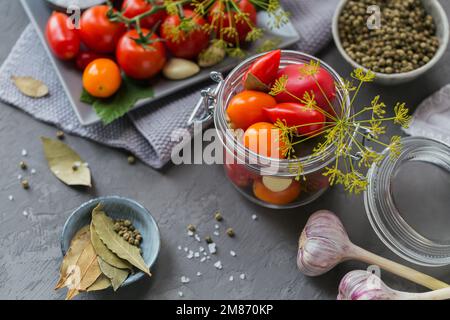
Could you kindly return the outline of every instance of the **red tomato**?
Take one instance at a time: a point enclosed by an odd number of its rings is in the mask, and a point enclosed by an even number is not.
[[[174,38],[172,32],[174,28],[180,25],[181,21],[180,17],[177,15],[171,15],[166,18],[163,23],[160,30],[161,36],[166,40],[166,44],[170,51],[175,57],[187,59],[191,59],[195,58],[205,49],[209,46],[209,34],[201,28],[207,23],[202,17],[194,13],[194,11],[187,9],[183,10],[185,18],[192,18],[196,25],[195,29],[188,32],[180,31],[179,38]]]
[[[125,31],[125,26],[120,23],[110,21],[107,15],[109,7],[105,5],[95,6],[90,8],[84,12],[80,20],[80,33],[82,41],[88,48],[97,53],[112,53],[115,49],[118,41]]]
[[[259,122],[251,126],[245,131],[244,138],[244,143],[245,147],[254,152],[262,156],[273,158],[284,158],[283,150],[284,148],[283,143],[280,138],[281,134],[281,131],[271,123],[263,122]]]
[[[230,180],[237,186],[242,188],[245,187],[249,186],[253,180],[257,176],[251,172],[247,169],[246,168],[244,164],[240,164],[236,163],[237,164],[226,164],[224,165],[226,173]]]
[[[261,57],[255,61],[245,75],[243,80],[245,88],[249,90],[256,89],[260,87],[266,87],[266,89],[270,89],[270,87],[277,77],[280,65],[281,59],[281,50],[275,50]],[[258,83],[255,84],[251,76],[261,83],[263,85],[259,87]]]
[[[138,39],[139,35],[136,30],[132,30],[123,35],[117,46],[116,57],[119,65],[128,77],[139,79],[148,79],[160,72],[163,68],[166,62],[166,54],[165,47],[156,35],[154,33],[150,38],[150,43],[145,45],[138,44],[134,39]],[[150,30],[142,29],[144,36],[148,36],[151,32]]]
[[[320,68],[317,74],[313,76],[305,76],[301,74],[301,68],[310,68],[310,66],[306,64],[292,64],[279,71],[278,78],[284,75],[288,76],[288,82],[286,88],[291,94],[299,98],[303,98],[305,92],[314,93],[317,105],[332,115],[334,114],[327,101],[328,100],[332,103],[336,95],[336,89],[334,80],[330,73],[327,72],[324,68]],[[283,92],[275,97],[278,103],[289,102],[300,102],[298,100],[288,94]],[[322,91],[326,94],[325,95],[321,93]],[[320,86],[320,89],[317,84],[317,82]]]
[[[46,26],[46,37],[49,45],[54,55],[60,59],[65,60],[69,60],[75,58],[79,51],[81,42],[78,32],[73,25],[69,17],[62,13],[54,12],[49,19]]]
[[[76,58],[76,65],[79,70],[84,71],[87,66],[93,61],[97,59],[104,58],[112,58],[108,56],[103,54],[98,54],[94,52],[86,51],[79,53]]]
[[[248,0],[233,0],[238,7],[240,11],[248,15],[251,25],[245,21],[236,21],[236,11],[228,12],[223,1],[216,1],[214,5],[211,7],[208,19],[209,23],[215,27],[215,32],[218,33],[228,27],[229,27],[231,21],[231,26],[236,28],[237,36],[231,36],[227,34],[223,34],[223,39],[227,42],[233,45],[244,42],[248,34],[257,23],[257,12],[255,6]],[[222,38],[219,35],[218,38]]]
[[[153,8],[152,4],[145,0],[126,0],[123,2],[122,9],[123,15],[128,18],[133,18],[139,15],[149,11]],[[163,21],[167,15],[166,10],[163,9],[141,19],[140,23],[143,28],[151,29],[159,22]],[[156,2],[157,5],[162,5],[164,1],[158,0]]]
[[[253,124],[260,122],[270,121],[269,120],[263,111],[263,107],[274,107],[276,104],[276,100],[271,96],[265,93],[257,91],[243,91],[232,98],[228,106],[227,111],[228,116],[236,129],[239,128],[245,130]]]
[[[297,127],[297,133],[303,135],[312,135],[320,132],[324,125],[326,118],[322,112],[313,109],[309,109],[303,105],[298,103],[281,103],[274,107],[270,108],[264,108],[264,112],[269,119],[274,123],[278,120],[285,122],[290,127]]]

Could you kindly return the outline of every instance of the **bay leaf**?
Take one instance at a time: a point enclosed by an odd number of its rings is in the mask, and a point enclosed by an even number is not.
[[[91,292],[104,290],[110,287],[111,287],[111,281],[106,275],[102,274],[101,274],[99,278],[85,291],[90,292]]]
[[[86,186],[91,187],[91,175],[90,170],[83,160],[81,158],[74,150],[64,143],[60,141],[43,137],[41,138],[43,145],[45,155],[50,169],[56,177],[69,186]]]
[[[83,252],[80,256],[77,262],[77,265],[80,269],[80,279],[79,286],[76,288],[80,291],[86,291],[88,287],[89,287],[99,278],[102,273],[99,266],[97,259],[97,255],[90,241],[86,247]]]
[[[31,77],[24,77],[12,76],[11,79],[20,92],[25,95],[29,97],[36,98],[41,98],[46,96],[49,94],[49,90],[47,86],[41,81],[35,79]]]
[[[65,299],[67,300],[71,300],[75,297],[80,294],[80,293],[81,292],[76,289],[72,289],[68,291]]]
[[[70,246],[61,264],[60,271],[60,277],[56,286],[55,290],[65,287],[65,283],[69,275],[67,271],[68,271],[69,267],[75,265],[79,257],[90,240],[90,236],[89,225],[87,225],[79,230],[75,235],[71,241]]]
[[[130,271],[126,270],[120,269],[113,266],[104,261],[102,258],[98,257],[98,262],[101,270],[103,274],[107,276],[110,280],[114,291],[117,291],[120,287],[125,281],[128,277]]]
[[[142,257],[138,248],[130,244],[126,241],[114,231],[114,224],[111,218],[108,217],[105,212],[102,211],[102,205],[100,204],[92,211],[92,222],[99,237],[107,247],[119,257],[127,261],[137,268],[151,276],[151,274]]]
[[[90,228],[91,232],[91,241],[94,248],[98,256],[107,263],[117,268],[122,269],[127,269],[132,270],[132,265],[126,261],[120,258],[114,253],[110,250],[106,246],[99,237],[92,222]]]

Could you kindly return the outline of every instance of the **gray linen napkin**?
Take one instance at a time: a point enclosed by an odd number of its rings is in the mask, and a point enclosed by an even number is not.
[[[84,127],[80,125],[74,112],[52,67],[49,59],[32,26],[28,25],[0,69],[0,99],[28,113],[37,119],[54,125],[69,133],[75,134],[109,146],[124,149],[135,155],[145,163],[154,168],[160,168],[170,161],[171,151],[175,143],[171,141],[171,135],[174,130],[184,128],[192,110],[199,98],[199,92],[207,84],[201,84],[181,91],[175,95],[158,101],[148,108],[144,107],[131,112],[127,116],[107,126],[100,124]],[[328,43],[331,37],[331,19],[338,0],[284,0],[283,4],[286,10],[291,12],[291,20],[302,37],[295,49],[309,53],[315,53]],[[19,93],[10,80],[11,75],[21,75],[32,76],[45,82],[49,87],[51,95],[43,99],[36,100],[26,97]]]

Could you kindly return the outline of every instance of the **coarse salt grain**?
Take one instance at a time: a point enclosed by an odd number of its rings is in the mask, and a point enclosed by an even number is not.
[[[23,149],[21,153],[21,155],[25,157],[26,155],[27,157],[28,153],[26,149]]]
[[[23,176],[22,175],[18,175],[17,179],[18,177],[18,180],[22,180]]]
[[[32,175],[36,174],[36,169],[31,169],[31,171],[30,171]]]
[[[223,267],[221,262],[220,260],[218,261],[215,263],[214,262],[214,267],[218,269],[218,270],[222,270]]]
[[[210,256],[206,256],[206,259],[209,260],[212,258]]]
[[[200,262],[205,262],[206,261],[206,257],[202,257],[200,260]]]
[[[182,249],[182,247],[181,246],[176,247],[179,248],[177,249],[181,251]]]
[[[23,211],[23,215],[26,217],[30,214],[26,211]]]
[[[178,294],[179,297],[183,297],[183,292],[179,291]]]
[[[197,272],[197,274],[195,274],[199,277],[203,275],[202,274],[201,272]]]
[[[186,284],[190,282],[190,279],[188,277],[184,276],[182,276],[181,279],[181,283]]]
[[[187,252],[188,252],[189,249],[186,247],[184,247],[184,251]]]
[[[11,195],[9,195],[8,199],[11,201],[15,200],[13,199],[15,198]]]
[[[204,252],[205,250],[205,248],[203,247],[199,247],[199,252]]]
[[[195,258],[199,258],[200,256],[199,252],[195,252],[194,255]]]
[[[194,255],[193,251],[189,251],[188,255],[187,256],[188,259],[192,259]]]
[[[215,229],[219,229],[220,227],[217,223],[215,226]]]
[[[220,236],[220,233],[218,231],[214,231],[213,235],[214,234],[216,236]]]
[[[232,277],[231,275],[229,278],[229,281],[233,281],[234,279],[233,275]]]
[[[246,276],[245,274],[241,274],[240,277],[241,280],[245,280]]]
[[[215,254],[217,252],[216,245],[215,243],[210,243],[212,244],[208,244],[208,249],[211,254]]]
[[[199,235],[197,234],[196,233],[194,237],[196,241],[201,242],[201,239]]]
[[[253,216],[252,214],[252,219],[255,220],[259,219],[258,218],[258,217],[255,213]]]
[[[236,257],[236,252],[234,251],[230,251],[230,255],[234,257]]]
[[[189,230],[187,233],[189,237],[190,235],[190,237],[194,236],[194,232],[193,232]]]

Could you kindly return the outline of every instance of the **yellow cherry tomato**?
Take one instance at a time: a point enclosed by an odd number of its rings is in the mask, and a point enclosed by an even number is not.
[[[97,59],[91,62],[86,68],[83,75],[83,86],[86,91],[90,94],[95,97],[102,98],[107,98],[113,95],[120,88],[122,81],[121,73],[119,68],[115,62],[109,59],[101,58],[102,59]]]
[[[263,184],[262,179],[258,179],[254,181],[253,190],[255,197],[267,203],[277,205],[285,205],[290,203],[297,199],[300,195],[301,191],[301,186],[299,182],[294,180],[288,188],[282,191],[278,192],[274,192],[269,189]]]

